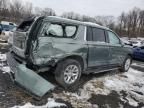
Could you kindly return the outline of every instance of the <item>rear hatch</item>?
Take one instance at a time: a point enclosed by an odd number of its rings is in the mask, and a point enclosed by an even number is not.
[[[25,54],[24,54],[26,47],[26,41],[28,37],[29,32],[35,20],[35,18],[31,18],[31,19],[26,20],[21,23],[16,30],[15,32],[14,30],[13,38],[13,42],[12,51],[17,55],[23,58],[25,58]]]

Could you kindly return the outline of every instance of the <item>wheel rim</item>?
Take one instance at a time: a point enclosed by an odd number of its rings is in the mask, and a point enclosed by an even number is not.
[[[65,83],[70,84],[74,83],[77,79],[79,74],[79,70],[78,66],[74,65],[68,65],[65,70],[64,73],[64,79]]]
[[[130,66],[131,63],[131,59],[127,59],[125,63],[125,70],[128,70]]]

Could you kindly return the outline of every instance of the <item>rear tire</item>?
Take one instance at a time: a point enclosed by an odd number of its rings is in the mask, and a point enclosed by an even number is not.
[[[66,60],[59,62],[56,67],[55,74],[55,78],[58,83],[63,87],[66,89],[70,87],[73,88],[76,83],[78,83],[81,76],[81,69],[82,71],[80,63],[76,60],[72,59],[66,59]]]
[[[131,56],[127,56],[126,59],[125,59],[123,64],[120,70],[122,72],[127,72],[129,69],[131,65],[132,61],[132,57]]]

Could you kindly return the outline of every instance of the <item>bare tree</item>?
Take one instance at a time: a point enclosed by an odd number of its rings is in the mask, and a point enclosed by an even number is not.
[[[61,17],[70,19],[82,21],[82,16],[76,13],[72,12],[67,12],[63,13]]]
[[[22,15],[24,11],[23,12],[24,7],[20,0],[13,0],[13,3],[12,1],[10,5],[10,9],[11,17],[13,17],[16,23],[18,21],[22,18]]]
[[[114,26],[114,22],[115,18],[112,16],[97,16],[95,17],[96,23],[97,23],[104,26],[111,28],[115,27]]]
[[[25,18],[33,16],[33,12],[31,11],[33,11],[33,7],[32,3],[28,2],[26,2],[26,3],[23,10],[23,17]]]
[[[56,14],[54,10],[50,8],[46,8],[42,9],[38,7],[36,7],[35,10],[35,14],[39,16],[56,16]]]

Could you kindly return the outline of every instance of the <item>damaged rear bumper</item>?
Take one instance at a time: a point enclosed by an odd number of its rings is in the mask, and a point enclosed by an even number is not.
[[[54,89],[55,87],[55,86],[40,76],[32,70],[28,69],[25,65],[26,64],[21,64],[15,60],[12,54],[10,53],[8,53],[7,56],[7,61],[9,65],[11,70],[10,75],[11,79],[15,82],[19,84],[19,85],[23,87],[27,90],[31,92],[33,94],[39,97],[40,97],[44,96],[47,92]]]

